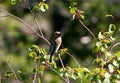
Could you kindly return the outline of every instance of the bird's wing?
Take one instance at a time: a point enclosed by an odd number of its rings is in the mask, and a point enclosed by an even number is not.
[[[53,38],[51,44],[49,52],[50,55],[53,55],[56,49],[56,45],[55,38]]]

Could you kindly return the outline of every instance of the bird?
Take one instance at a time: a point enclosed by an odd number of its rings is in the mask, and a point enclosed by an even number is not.
[[[50,58],[49,61],[51,64],[52,60],[52,56],[57,53],[60,47],[62,42],[61,33],[62,32],[56,31],[54,33],[54,37],[52,38],[51,45],[49,51]]]

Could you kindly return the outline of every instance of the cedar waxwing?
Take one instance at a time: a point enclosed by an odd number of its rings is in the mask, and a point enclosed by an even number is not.
[[[52,57],[56,52],[57,54],[57,52],[60,47],[62,42],[61,33],[57,31],[53,34],[55,34],[53,39],[52,39],[50,48],[49,52],[50,56],[50,62],[52,62]]]

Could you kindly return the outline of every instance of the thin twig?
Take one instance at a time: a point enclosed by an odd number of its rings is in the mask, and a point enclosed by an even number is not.
[[[31,83],[38,83],[38,73],[37,70],[34,76],[33,82]]]
[[[114,43],[110,49],[109,51],[110,53],[113,49],[115,47],[119,45],[120,45],[120,42],[116,43]]]
[[[83,22],[79,19],[79,21],[88,32],[92,35],[95,40],[96,38],[94,34]],[[101,57],[101,51],[98,52]],[[98,54],[97,57],[98,59]]]
[[[40,65],[36,63],[36,70],[33,81],[32,83],[38,83],[38,66]]]
[[[30,8],[29,9],[34,19],[35,23],[36,23],[38,28],[40,32],[40,34],[42,38],[43,39],[50,45],[51,44],[44,36],[42,32],[41,27],[38,22],[38,21],[35,16],[33,12],[32,12]]]
[[[117,57],[115,56],[114,55],[111,59],[107,60],[105,64],[109,63],[109,62],[115,58]]]
[[[96,38],[93,32],[91,32],[91,31],[79,18],[79,21],[88,32],[92,35],[95,40]]]
[[[65,67],[61,58],[60,54],[58,54],[59,59],[60,59],[61,64],[63,68],[64,70],[65,68]]]
[[[16,79],[18,83],[21,83],[16,74],[13,68],[5,58],[3,55],[0,55],[2,58],[3,60],[4,58],[4,60],[7,64],[13,73],[15,77],[15,79]]]
[[[28,28],[32,31],[38,36],[44,40],[49,46],[50,44],[50,43],[46,38],[42,36],[38,33],[37,34],[37,30],[36,32],[32,27],[33,26],[31,26],[26,22],[24,21],[20,18],[14,15],[13,15],[6,11],[2,10],[0,10],[0,12],[2,12],[16,19],[22,23],[28,27],[26,28]]]
[[[64,70],[65,68],[65,67],[61,58],[60,54],[58,54],[58,56],[60,60],[61,64],[63,68]],[[69,83],[70,83],[68,76],[66,76],[66,82]]]
[[[70,52],[64,52],[68,55],[71,56],[78,66],[79,68],[80,66],[80,65],[76,58],[69,53]]]
[[[39,30],[40,32],[40,34],[43,38],[44,36],[42,32],[41,27],[38,22],[38,20],[37,20],[35,15],[34,14],[31,10],[29,7],[29,9],[34,19],[35,23],[36,23]]]

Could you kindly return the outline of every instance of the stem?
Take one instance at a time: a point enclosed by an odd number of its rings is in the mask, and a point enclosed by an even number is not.
[[[35,22],[36,23],[39,30],[42,37],[44,37],[43,33],[42,32],[41,27],[38,22],[38,21],[35,16],[32,12],[31,10],[30,10]]]
[[[120,45],[120,42],[113,44],[109,51],[110,53],[113,49],[113,48],[119,45]]]
[[[58,56],[60,60],[61,64],[63,68],[64,70],[65,68],[65,67],[62,60],[60,56],[60,54],[58,54]],[[66,78],[66,83],[70,83],[68,76]]]
[[[38,73],[37,70],[34,76],[33,82],[31,83],[38,83]]]
[[[32,83],[38,83],[38,66],[40,65],[36,64],[36,70],[33,81]]]
[[[71,56],[78,66],[79,68],[80,66],[80,65],[76,58],[69,53],[70,52],[64,52],[68,55]]]
[[[4,60],[7,64],[13,73],[15,78],[16,79],[18,83],[21,83],[19,79],[18,79],[16,74],[13,68],[5,58],[5,57],[1,55],[0,56],[2,56],[2,60],[3,58]]]
[[[61,64],[63,68],[64,70],[65,68],[65,67],[62,60],[60,56],[60,54],[58,54],[58,56],[60,60]]]
[[[96,38],[93,32],[91,32],[91,31],[79,18],[79,21],[88,32],[92,35],[95,40]]]
[[[95,40],[96,38],[94,34],[83,22],[79,19],[79,21],[88,32],[92,35]],[[99,51],[99,55],[101,56],[101,51]],[[97,57],[98,59],[98,54]]]

